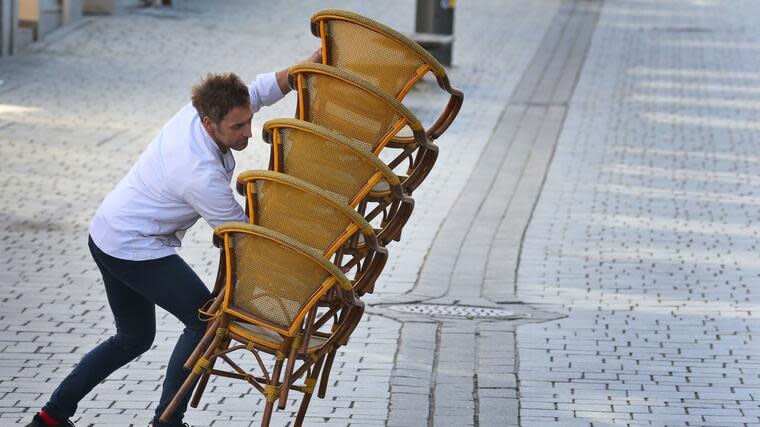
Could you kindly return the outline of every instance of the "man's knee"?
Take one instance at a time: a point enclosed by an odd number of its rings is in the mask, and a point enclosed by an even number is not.
[[[137,333],[128,333],[118,332],[113,338],[115,343],[124,351],[129,354],[136,356],[143,354],[151,348],[155,337],[155,328],[146,328],[146,329]]]
[[[185,315],[178,319],[183,323],[186,332],[187,331],[195,333],[199,332],[203,333],[206,328],[206,321],[201,320],[199,310],[203,308],[211,299],[212,297],[211,293],[206,290],[206,292],[198,295],[194,302],[189,305],[185,311]]]
[[[187,320],[183,322],[185,327],[184,332],[195,334],[201,334],[205,333],[206,328],[207,324],[203,321],[196,315],[194,318]]]

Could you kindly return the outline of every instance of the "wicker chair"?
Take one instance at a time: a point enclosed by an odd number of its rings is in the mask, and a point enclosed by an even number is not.
[[[375,281],[382,271],[388,258],[388,251],[378,243],[373,228],[355,211],[341,201],[339,196],[295,177],[272,171],[260,170],[250,170],[239,175],[237,183],[238,190],[247,197],[246,209],[252,224],[263,227],[292,238],[326,259],[332,258],[343,274],[353,272],[353,287],[362,294],[373,289]],[[209,319],[214,319],[219,313],[220,302],[224,294],[224,279],[227,266],[223,252],[213,294],[217,295],[200,312]],[[322,309],[315,320],[320,325],[339,323],[343,305],[336,303],[334,294],[330,293],[318,302]],[[335,356],[335,351],[328,353],[319,396],[324,396],[330,368]],[[209,379],[208,374],[200,378],[191,406],[196,407]],[[190,369],[201,354],[197,350],[188,360],[185,366]],[[208,331],[202,342],[208,344],[211,338]]]
[[[321,39],[323,63],[352,73],[387,92],[401,102],[413,86],[429,72],[434,75],[440,88],[450,94],[448,102],[436,121],[426,129],[428,138],[434,140],[441,136],[457,116],[463,101],[463,92],[451,86],[444,67],[423,48],[418,44],[402,34],[376,21],[348,11],[336,9],[327,9],[315,13],[311,18],[311,32]],[[396,138],[395,142],[410,142],[408,138]]]
[[[413,211],[414,200],[404,194],[399,179],[386,164],[369,152],[361,145],[337,133],[311,123],[293,119],[275,119],[265,123],[263,129],[263,139],[272,145],[270,169],[287,174],[329,190],[340,197],[343,202],[365,213],[364,218],[369,222],[379,222],[376,232],[378,241],[383,245],[399,236],[403,227]],[[239,183],[238,191],[242,190]],[[360,295],[364,292],[357,290]]]
[[[395,171],[407,160],[409,166],[399,174],[404,192],[410,195],[425,178],[432,168],[437,158],[438,148],[427,136],[419,120],[403,105],[384,91],[348,72],[327,65],[311,63],[302,63],[290,68],[289,82],[291,87],[298,91],[298,102],[296,118],[316,124],[352,139],[377,156],[386,148],[398,150],[387,163],[390,168]],[[413,136],[391,147],[390,142],[405,125],[411,129]]]
[[[215,228],[214,243],[223,250],[226,268],[222,278],[224,291],[216,303],[220,308],[205,336],[186,365],[192,367],[192,371],[162,416],[161,420],[168,420],[178,404],[199,376],[217,375],[246,381],[265,396],[265,403],[261,425],[268,426],[275,401],[282,410],[285,406],[289,390],[296,390],[304,394],[297,416],[295,425],[301,425],[326,356],[345,343],[363,315],[363,304],[355,298],[351,283],[336,266],[324,258],[321,253],[285,235],[259,226],[242,223],[227,223]],[[338,321],[331,329],[318,322],[318,304],[328,293],[333,295],[333,305],[340,305]],[[260,372],[258,376],[244,369],[227,355],[238,350],[246,350],[252,353]],[[213,363],[222,359],[232,370],[215,369]],[[196,405],[204,389],[199,386],[191,404]],[[265,357],[274,357],[269,366],[263,362]]]

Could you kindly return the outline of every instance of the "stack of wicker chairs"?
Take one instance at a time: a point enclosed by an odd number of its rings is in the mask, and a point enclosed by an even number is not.
[[[324,398],[337,348],[345,344],[365,311],[361,296],[372,291],[388,257],[387,244],[401,239],[401,233],[415,206],[411,195],[425,179],[436,161],[438,149],[434,142],[450,125],[462,105],[463,93],[451,86],[443,67],[419,45],[389,27],[362,16],[342,10],[322,10],[311,17],[311,32],[321,39],[323,64],[303,63],[291,68],[289,84],[299,94],[295,118],[270,120],[263,126],[263,140],[271,145],[269,170],[248,170],[237,177],[237,191],[245,196],[250,223],[228,223],[214,229],[214,242],[222,254],[213,298],[200,312],[210,322],[206,334],[185,365],[192,372],[161,418],[166,421],[193,386],[196,390],[189,405],[196,407],[211,375],[244,380],[264,395],[261,426],[268,426],[275,402],[280,410],[286,407],[289,390],[304,394],[294,424],[302,425],[313,392]],[[402,102],[413,86],[430,72],[450,98],[437,119],[427,129]],[[257,374],[247,371],[229,353],[245,349],[253,355]],[[224,361],[228,370],[218,369],[216,362]]]

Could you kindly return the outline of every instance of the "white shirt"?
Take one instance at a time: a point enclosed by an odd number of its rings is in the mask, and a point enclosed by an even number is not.
[[[227,221],[248,221],[244,211],[234,198],[230,184],[236,163],[230,149],[224,154],[203,127],[198,113],[192,105],[188,104],[163,126],[160,132],[141,155],[128,173],[106,197],[91,221],[89,232],[95,244],[104,252],[116,258],[135,261],[153,259],[175,254],[187,229],[202,216],[212,228]],[[284,96],[277,83],[274,73],[260,74],[249,87],[252,109],[255,114],[262,106],[274,104]]]

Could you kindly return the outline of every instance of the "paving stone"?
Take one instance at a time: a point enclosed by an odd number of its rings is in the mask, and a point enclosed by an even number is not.
[[[466,90],[467,99],[455,125],[438,142],[442,153],[428,180],[415,194],[415,211],[401,241],[392,243],[388,265],[367,305],[384,300],[438,298],[447,303],[517,301],[568,317],[519,327],[504,323],[437,320],[369,314],[336,360],[327,399],[313,401],[306,425],[517,425],[517,396],[522,426],[699,425],[757,425],[758,395],[756,292],[750,281],[756,276],[757,138],[755,84],[759,79],[754,51],[756,2],[649,2],[515,1],[458,3],[455,54],[452,82]],[[2,254],[0,322],[0,425],[22,423],[43,401],[86,351],[112,332],[110,314],[82,236],[99,201],[124,174],[164,121],[187,100],[187,90],[204,72],[236,70],[246,77],[286,65],[313,49],[317,40],[308,35],[308,15],[323,6],[318,1],[252,4],[239,0],[213,6],[193,0],[175,1],[168,20],[165,11],[139,11],[94,19],[61,39],[51,39],[30,52],[0,61],[0,154],[5,159],[0,174],[0,250]],[[167,359],[181,325],[159,310],[159,335],[152,350],[106,381],[82,402],[78,424],[143,425],[152,415]],[[225,379],[212,380],[201,410],[191,410],[187,418],[208,425],[257,425],[259,415],[242,402],[260,402],[260,395]],[[188,235],[181,253],[210,285],[217,269],[207,227],[198,225]],[[413,3],[399,0],[390,3],[338,3],[411,32]],[[410,94],[409,105],[425,119],[431,119],[432,81]],[[238,157],[238,170],[266,166],[266,146],[253,144]],[[293,94],[254,117],[254,127],[273,117],[292,115]],[[294,398],[287,410],[274,413],[273,425],[292,423]],[[531,220],[525,236],[512,219]],[[23,114],[5,112],[3,106],[30,108]],[[249,46],[257,55],[240,55],[236,46]],[[539,194],[539,200],[504,195]],[[543,169],[552,161],[544,184]]]
[[[712,41],[723,31],[741,26],[745,19],[720,5],[694,9],[673,1],[658,2],[659,15],[647,4],[608,0],[603,8],[561,132],[552,163],[523,244],[517,281],[518,296],[526,302],[569,316],[559,321],[517,327],[521,408],[551,404],[547,417],[562,409],[576,411],[574,416],[603,419],[611,425],[635,424],[711,425],[685,408],[714,401],[718,404],[703,408],[719,418],[723,400],[749,410],[757,408],[751,392],[738,391],[730,386],[748,381],[758,387],[757,376],[748,377],[730,365],[714,362],[729,355],[753,358],[750,337],[757,328],[757,322],[744,316],[746,306],[758,303],[758,294],[748,289],[748,278],[757,274],[747,251],[756,245],[758,235],[751,227],[729,231],[739,224],[751,224],[752,210],[739,199],[754,196],[757,188],[748,181],[734,181],[733,177],[758,175],[753,153],[758,142],[755,134],[735,122],[720,124],[713,118],[748,119],[747,112],[725,106],[724,100],[751,98],[747,76],[732,71],[755,69],[755,61],[738,50],[719,49]],[[592,393],[603,400],[623,391],[630,401],[616,401],[600,415],[583,410],[578,401],[564,401],[569,396]],[[570,369],[565,382],[521,381],[532,378],[559,380],[560,369]],[[682,18],[702,32],[685,33]],[[658,31],[667,27],[675,33],[666,36]],[[717,425],[740,421],[713,419]],[[736,42],[752,34],[733,34]],[[699,44],[704,55],[691,55]],[[713,16],[724,16],[727,20],[716,23]],[[735,87],[731,93],[713,89]],[[624,23],[621,16],[638,17]]]

